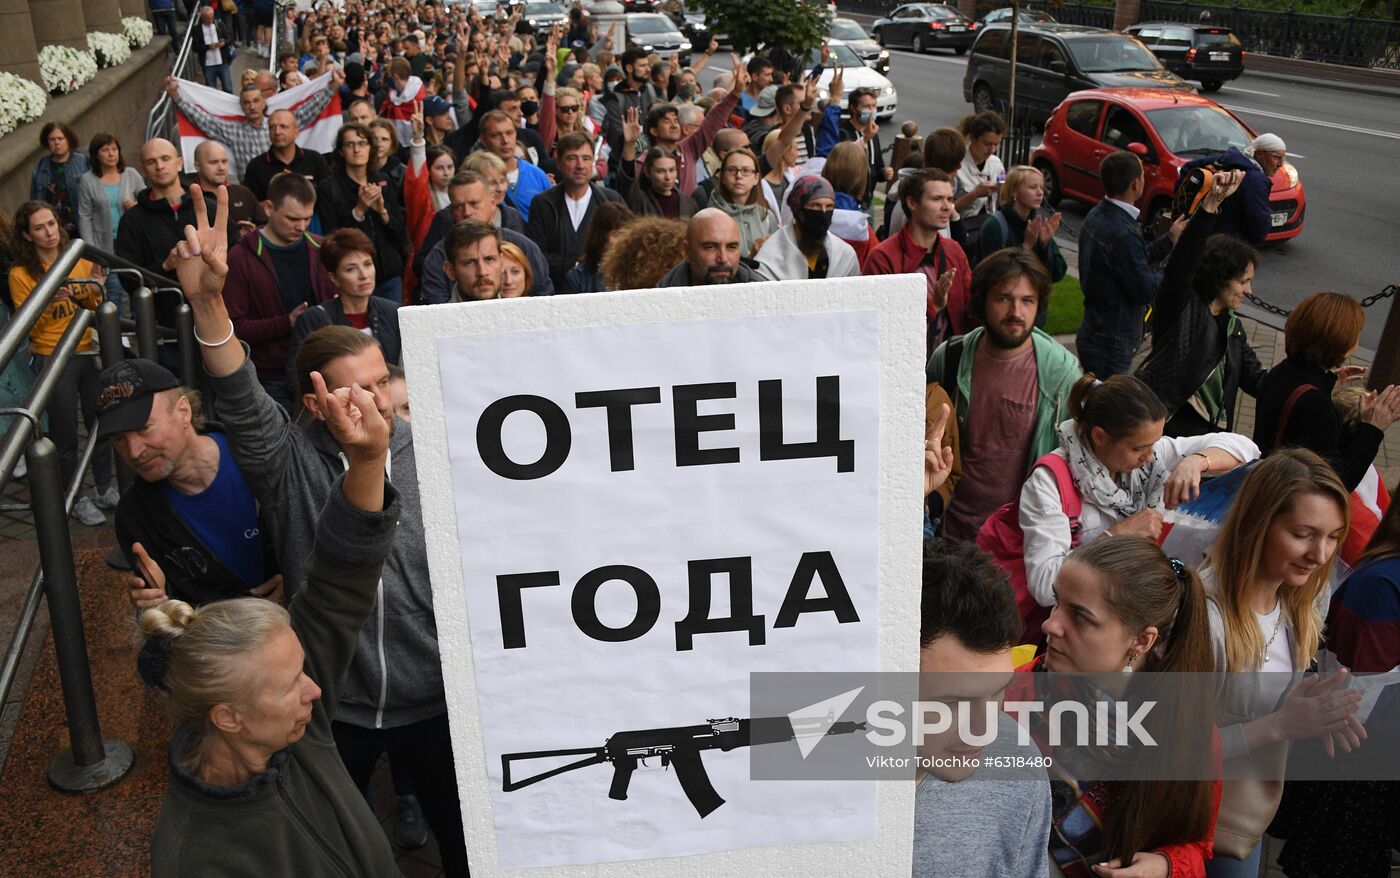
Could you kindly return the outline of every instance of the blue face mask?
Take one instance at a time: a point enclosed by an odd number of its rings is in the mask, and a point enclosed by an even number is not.
[[[865,125],[869,124],[875,112],[871,110],[863,110],[858,112],[858,117],[860,124]]]

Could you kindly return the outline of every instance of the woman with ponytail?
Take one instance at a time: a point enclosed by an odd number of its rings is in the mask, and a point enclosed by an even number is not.
[[[176,599],[144,612],[140,620],[146,641],[137,664],[144,680],[162,690],[176,727],[170,747],[167,788],[151,843],[153,875],[386,875],[398,872],[388,839],[340,760],[330,729],[360,630],[373,608],[382,567],[392,542],[400,504],[384,476],[390,429],[369,392],[356,386],[329,394],[319,372],[311,377],[329,428],[348,460],[347,473],[328,499],[320,518],[304,585],[287,610],[259,597],[222,600],[196,608]]]
[[[1095,681],[1122,680],[1122,692],[1113,695],[1131,703],[1135,698],[1133,682],[1137,672],[1203,674],[1212,669],[1206,599],[1199,577],[1181,561],[1167,557],[1153,541],[1138,535],[1101,539],[1074,551],[1062,564],[1054,587],[1057,603],[1043,626],[1048,650],[1027,668],[1031,671],[1104,675]],[[1218,780],[1081,781],[1072,775],[1073,762],[1049,753],[1054,759],[1052,778],[1054,821],[1050,844],[1051,862],[1061,875],[1072,876],[1121,876],[1125,878],[1200,878],[1211,853],[1211,839],[1221,788]],[[1170,710],[1150,712],[1145,721],[1149,731],[1164,751],[1149,753],[1154,765],[1181,765],[1183,759],[1199,760],[1204,748],[1218,750],[1210,721],[1210,689],[1195,676],[1174,680],[1157,677],[1146,689],[1159,701],[1164,686],[1173,692]]]
[[[1329,752],[1358,746],[1365,732],[1355,714],[1361,693],[1345,688],[1345,669],[1325,678],[1302,675],[1317,656],[1322,639],[1322,613],[1327,605],[1327,587],[1335,557],[1349,527],[1349,494],[1334,469],[1315,453],[1301,449],[1280,449],[1254,467],[1245,478],[1208,555],[1201,574],[1208,593],[1211,642],[1215,671],[1232,673],[1221,707],[1226,715],[1238,720],[1220,728],[1225,759],[1256,757],[1281,768],[1291,741],[1321,737]],[[1269,791],[1272,802],[1250,801],[1236,836],[1245,839],[1229,856],[1218,855],[1208,868],[1211,877],[1258,875],[1261,835],[1278,806],[1283,786],[1276,783]],[[1228,784],[1222,824],[1234,824],[1234,792]]]
[[[1082,505],[1077,534],[1072,531],[1057,478],[1049,465],[1035,467],[1020,494],[1019,519],[1023,536],[1027,591],[1042,608],[1054,604],[1053,587],[1062,565],[1076,544],[1087,544],[1108,535],[1135,535],[1158,541],[1163,525],[1162,512],[1196,497],[1203,475],[1224,473],[1259,457],[1258,447],[1245,436],[1226,432],[1179,439],[1162,435],[1168,411],[1150,388],[1136,377],[1117,375],[1103,382],[1086,373],[1072,388],[1067,404],[1071,418],[1059,426],[1060,448],[1051,452],[1067,466]]]

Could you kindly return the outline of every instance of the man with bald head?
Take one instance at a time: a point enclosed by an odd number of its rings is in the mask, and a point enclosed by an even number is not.
[[[741,262],[740,237],[739,227],[732,217],[717,208],[706,208],[696,213],[688,223],[684,259],[657,284],[660,288],[754,282],[760,278]]]
[[[279,84],[275,75],[270,70],[260,70],[254,80],[254,85],[262,94],[265,101],[277,94]]]
[[[314,185],[330,176],[330,169],[324,157],[318,152],[301,148],[295,143],[300,131],[295,114],[291,110],[277,109],[268,117],[269,150],[249,162],[242,179],[259,201],[266,200],[268,184],[275,175],[283,171],[289,171],[307,179]]]
[[[237,224],[241,235],[254,230],[267,221],[259,200],[248,187],[230,181],[228,150],[216,141],[206,140],[196,147],[194,157],[195,180],[204,192],[214,193],[221,184],[227,187],[229,204],[229,220]]]
[[[195,225],[193,202],[189,192],[181,182],[182,158],[173,143],[161,137],[145,142],[140,151],[141,169],[149,185],[136,196],[136,205],[123,213],[116,232],[115,254],[153,272],[174,278],[175,244],[184,239],[184,227]],[[172,326],[178,298],[173,292],[157,293],[157,316],[162,324]],[[236,224],[229,224],[229,246],[237,240],[240,231]],[[211,217],[215,208],[213,192],[204,195]],[[129,292],[137,288],[135,280],[124,276],[123,281]]]

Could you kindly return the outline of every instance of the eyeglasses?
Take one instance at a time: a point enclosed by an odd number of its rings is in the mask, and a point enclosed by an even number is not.
[[[580,105],[557,105],[556,108],[558,113],[563,114],[570,114],[578,112],[580,109]]]
[[[371,145],[367,141],[361,140],[355,141],[345,141],[341,143],[342,148],[356,149],[361,148],[367,148]]]
[[[741,178],[745,178],[756,175],[757,171],[747,168],[732,167],[724,169],[723,173],[726,175]]]

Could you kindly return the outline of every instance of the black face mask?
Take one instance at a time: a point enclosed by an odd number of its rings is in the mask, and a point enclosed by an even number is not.
[[[807,240],[815,240],[824,239],[830,228],[833,216],[833,211],[827,211],[804,207],[796,219],[797,226]]]
[[[527,117],[534,116],[539,110],[539,102],[526,100],[520,102],[520,108],[523,115]]]

